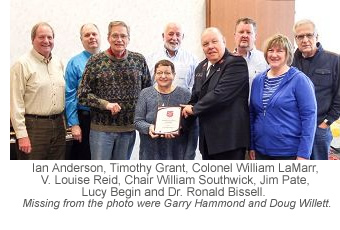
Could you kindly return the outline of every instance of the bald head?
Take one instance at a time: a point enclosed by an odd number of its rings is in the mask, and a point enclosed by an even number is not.
[[[209,27],[205,29],[202,33],[202,38],[207,34],[214,34],[221,40],[225,43],[225,39],[221,32],[218,28],[214,27]]]
[[[203,31],[201,38],[201,42],[203,50],[207,59],[213,64],[214,64],[220,60],[223,56],[226,50],[225,39],[224,37],[218,28],[214,27],[209,27]]]
[[[89,23],[83,25],[80,30],[80,38],[82,42],[83,46],[86,50],[92,54],[98,53],[100,49],[100,44],[101,42],[100,35],[98,27],[94,24],[93,23]]]

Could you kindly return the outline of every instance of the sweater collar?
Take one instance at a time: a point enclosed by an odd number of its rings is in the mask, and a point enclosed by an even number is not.
[[[127,48],[124,52],[124,54],[121,58],[117,58],[112,51],[110,47],[106,50],[106,54],[110,57],[109,58],[113,60],[119,60],[117,61],[124,60],[126,59],[128,55],[128,51]]]

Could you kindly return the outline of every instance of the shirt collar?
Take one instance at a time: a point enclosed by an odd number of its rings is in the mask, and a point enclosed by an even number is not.
[[[48,64],[50,62],[52,58],[52,54],[49,54],[51,55],[47,58],[46,58],[42,55],[39,53],[33,48],[32,51],[33,56],[39,60],[41,62],[45,62],[43,63]]]
[[[83,51],[86,57],[90,57],[92,55],[89,51],[85,50]]]
[[[256,49],[255,45],[254,45],[252,50],[248,51],[245,57],[244,58],[249,60],[251,56],[254,51],[255,49],[256,51]],[[234,54],[238,54],[237,47],[236,47],[233,52]]]
[[[165,47],[163,47],[164,51],[167,56],[167,57],[171,58],[176,57],[180,48],[179,49],[175,51],[175,55],[173,56],[170,55],[168,51]]]
[[[207,69],[208,71],[210,67],[213,66],[215,66],[209,61],[208,61],[207,65]]]

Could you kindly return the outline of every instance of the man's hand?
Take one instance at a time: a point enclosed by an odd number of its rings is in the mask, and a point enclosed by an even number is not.
[[[296,160],[308,160],[308,159],[300,157],[297,157]]]
[[[182,111],[182,116],[184,116],[186,118],[191,115],[193,115],[193,108],[192,110],[193,106],[191,105],[185,105],[181,104],[179,105],[183,108]]]
[[[72,135],[74,139],[80,141],[78,142],[82,142],[82,133],[81,129],[79,125],[75,125],[71,127],[71,129]]]
[[[16,141],[18,141],[19,149],[21,151],[27,154],[31,153],[32,149],[29,137],[22,137],[24,138],[20,138]]]
[[[322,122],[318,127],[323,129],[327,129],[329,126],[324,122]]]
[[[255,150],[249,150],[249,156],[251,160],[255,160]]]
[[[110,110],[112,115],[115,115],[121,111],[121,108],[118,103],[108,103],[106,107],[107,110]]]

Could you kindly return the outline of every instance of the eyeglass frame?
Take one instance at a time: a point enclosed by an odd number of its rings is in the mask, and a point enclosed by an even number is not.
[[[129,35],[127,34],[122,34],[114,33],[110,35],[114,40],[118,40],[120,37],[122,40],[129,39]]]
[[[298,41],[303,41],[303,40],[306,36],[308,40],[310,40],[315,37],[316,37],[316,33],[314,32],[312,33],[308,33],[294,36],[296,37],[294,38]]]
[[[157,72],[154,74],[160,76],[166,75],[164,76],[170,76],[170,75],[174,73],[172,72],[159,72],[161,71]]]

